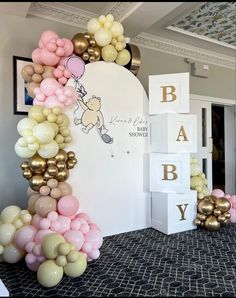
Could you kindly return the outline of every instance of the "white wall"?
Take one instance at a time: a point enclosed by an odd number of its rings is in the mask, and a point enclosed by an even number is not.
[[[0,15],[0,66],[0,134],[0,210],[6,206],[12,204],[17,204],[22,207],[27,207],[27,197],[26,192],[28,185],[27,180],[22,177],[22,173],[20,165],[23,160],[18,157],[14,151],[14,145],[19,136],[16,129],[17,123],[25,116],[13,115],[13,56],[31,57],[32,50],[37,47],[41,33],[46,30],[53,30],[63,37],[71,38],[78,32],[84,32],[85,30],[62,24],[34,17],[23,18],[9,15]],[[211,76],[207,79],[191,77],[190,82],[190,92],[194,94],[206,95],[227,98],[235,99],[235,71],[213,66],[211,68]],[[145,89],[148,91],[148,76],[152,74],[160,74],[189,71],[189,65],[184,62],[183,58],[147,49],[140,47],[141,53],[141,66],[138,77],[143,84]]]

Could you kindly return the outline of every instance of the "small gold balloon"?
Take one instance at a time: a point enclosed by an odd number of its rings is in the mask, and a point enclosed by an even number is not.
[[[82,58],[84,61],[88,61],[90,56],[89,56],[88,52],[84,52],[82,56]]]
[[[69,151],[67,154],[68,158],[70,159],[75,158],[75,153],[73,151]]]
[[[197,217],[200,221],[205,221],[207,216],[205,214],[199,213],[198,212]]]
[[[74,168],[74,163],[69,160],[67,162],[67,169],[71,169]]]
[[[60,182],[65,181],[69,176],[69,171],[66,169],[59,171],[55,178]]]
[[[223,197],[221,198],[217,198],[215,201],[215,207],[222,211],[222,212],[226,212],[230,209],[231,205],[230,201],[227,199]]]
[[[210,195],[203,198],[206,199],[210,201],[210,202],[214,204],[216,199],[216,197],[214,196]]]
[[[55,157],[56,160],[59,161],[67,161],[68,157],[67,152],[62,149],[60,149],[58,153]]]
[[[197,218],[195,220],[195,225],[200,226],[201,226],[201,220]]]
[[[205,221],[202,221],[201,223],[201,227],[204,227],[205,225]]]
[[[44,180],[48,181],[50,179],[54,177],[52,176],[46,171],[43,175],[44,179]]]
[[[95,39],[94,38],[90,38],[89,43],[90,46],[95,47],[96,43]]]
[[[87,39],[90,39],[91,37],[91,35],[87,32],[82,35]]]
[[[225,220],[226,219],[224,215],[222,214],[217,217],[219,218],[217,218],[220,223],[223,223]]]
[[[87,51],[90,56],[93,55],[94,55],[94,49],[92,47],[88,47]]]
[[[52,165],[47,168],[47,172],[48,172],[50,176],[54,176],[58,174],[58,170],[57,166]]]
[[[231,214],[228,212],[226,212],[222,215],[224,215],[226,219],[230,219],[231,218]]]
[[[70,160],[75,166],[77,163],[77,159],[75,158],[70,159]]]
[[[24,170],[28,168],[29,168],[29,162],[25,161],[21,164],[21,169]]]
[[[92,63],[96,61],[95,56],[93,55],[91,55],[89,59],[89,62]]]
[[[199,212],[204,214],[206,215],[210,215],[214,209],[214,205],[208,200],[206,199],[204,199],[200,201],[198,205],[198,210]]]
[[[39,188],[44,185],[46,185],[46,181],[45,181],[43,176],[41,175],[33,175],[31,179],[29,180],[29,184],[32,189],[36,191],[39,191]]]
[[[48,166],[55,165],[56,165],[57,161],[55,158],[51,158],[47,160],[47,164]]]
[[[222,213],[219,209],[215,208],[217,209],[214,209],[213,214],[216,216],[222,215],[220,214]]]
[[[75,37],[72,38],[72,42],[74,46],[74,53],[78,55],[80,55],[84,53],[88,47],[89,45],[88,41],[84,36],[84,34],[80,33],[77,34],[73,36]]]
[[[46,169],[47,164],[46,159],[43,158],[37,154],[35,154],[30,160],[29,162],[30,166],[31,169],[33,173],[38,174],[42,174]]]
[[[32,171],[28,168],[26,168],[23,172],[23,177],[29,180],[32,176],[33,175]]]
[[[94,49],[94,56],[97,62],[98,61],[101,59],[101,51],[99,47],[97,46],[95,46]]]
[[[222,223],[224,224],[228,224],[230,222],[229,219],[224,219],[226,220]]]
[[[62,170],[66,168],[66,163],[63,161],[58,161],[56,167],[57,165],[58,170]]]
[[[209,215],[211,216],[208,216],[205,222],[205,228],[208,230],[212,231],[216,231],[220,229],[220,224],[217,219],[214,215]]]

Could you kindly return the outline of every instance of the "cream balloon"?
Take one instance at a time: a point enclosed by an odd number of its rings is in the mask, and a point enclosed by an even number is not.
[[[191,164],[190,167],[190,175],[192,176],[196,176],[200,174],[201,173],[201,169],[199,165],[194,163],[195,164]]]
[[[15,151],[18,156],[22,158],[29,158],[33,156],[36,152],[36,150],[31,150],[27,147],[24,147],[20,146],[19,141],[20,139],[16,142],[15,147]]]
[[[41,144],[46,144],[52,141],[55,135],[54,129],[49,125],[45,123],[39,123],[41,124],[37,124],[33,129],[33,134]]]
[[[110,30],[112,34],[112,37],[116,37],[120,35],[123,35],[124,31],[123,25],[120,22],[114,21],[112,27],[111,26]]]
[[[28,115],[29,118],[34,120],[38,122],[36,123],[40,123],[46,120],[46,116],[43,113],[43,106],[35,105],[29,110]]]
[[[92,18],[92,20],[91,18],[87,24],[87,31],[92,34],[93,34],[98,30],[102,27],[101,26],[97,18]]]
[[[119,52],[118,53],[117,57],[115,61],[118,64],[123,66],[124,65],[128,64],[131,58],[131,56],[128,50],[126,49],[124,49]]]
[[[78,259],[74,262],[69,262],[64,266],[64,270],[65,274],[71,277],[77,277],[82,275],[85,271],[87,267],[87,261],[85,255],[82,253],[77,253],[79,254]]]
[[[65,243],[65,238],[58,234],[54,233],[52,234],[50,234],[44,237],[42,243],[42,251],[45,257],[49,259],[55,259],[58,255],[58,253],[57,248],[59,244],[64,243]]]
[[[43,286],[48,288],[56,286],[61,280],[63,276],[63,267],[58,266],[55,262],[54,260],[47,260],[40,265],[37,272],[37,278],[39,283]]]
[[[7,223],[5,224],[0,225],[0,244],[2,245],[6,245],[12,242],[15,234],[16,229],[13,224]]]
[[[59,128],[57,124],[54,122],[45,121],[44,123],[52,127],[54,131],[54,135],[56,136],[59,132]]]
[[[8,244],[10,245],[5,246],[4,251],[2,255],[4,261],[11,264],[16,263],[21,260],[24,256],[24,251],[19,249],[13,244]]]
[[[105,15],[100,15],[98,19],[99,22],[102,26],[106,21],[107,19]]]
[[[112,39],[112,35],[111,31],[105,28],[101,28],[94,33],[94,37],[98,45],[99,46],[103,47],[109,45]]]
[[[19,215],[21,211],[21,207],[20,209],[19,207],[15,205],[11,205],[3,209],[0,216],[2,223],[12,223]]]
[[[41,157],[46,158],[51,158],[57,155],[58,151],[59,151],[59,147],[57,143],[55,142],[57,141],[52,140],[50,143],[46,144],[42,144],[38,150],[38,153]]]
[[[24,118],[18,122],[17,126],[17,130],[20,135],[23,135],[24,130],[32,130],[35,125],[37,125],[37,122],[35,120],[27,118]]]
[[[118,54],[114,46],[112,45],[108,45],[102,48],[102,56],[103,60],[107,62],[111,62],[115,61],[116,57],[117,59],[117,54]]]
[[[106,17],[106,20],[112,23],[113,23],[114,19],[114,16],[112,14],[108,14]]]

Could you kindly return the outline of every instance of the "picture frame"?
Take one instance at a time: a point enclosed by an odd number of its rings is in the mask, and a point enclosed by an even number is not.
[[[33,98],[29,96],[26,87],[27,82],[25,82],[21,74],[21,71],[24,66],[28,64],[33,64],[33,62],[31,58],[22,57],[18,56],[13,56],[13,87],[14,105],[13,103],[14,110],[14,114],[25,115],[27,115],[29,110],[33,104]]]

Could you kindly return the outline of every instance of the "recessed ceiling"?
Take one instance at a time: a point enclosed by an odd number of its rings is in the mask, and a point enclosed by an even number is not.
[[[76,8],[87,11],[97,14],[101,13],[104,8],[107,4],[107,2],[61,2],[62,4]]]
[[[209,41],[223,44],[230,47],[236,47],[236,25],[235,21],[236,17],[236,6],[235,2],[207,2],[199,8],[197,8],[180,20],[179,20],[167,28],[185,34],[189,34],[194,37],[203,38]]]

